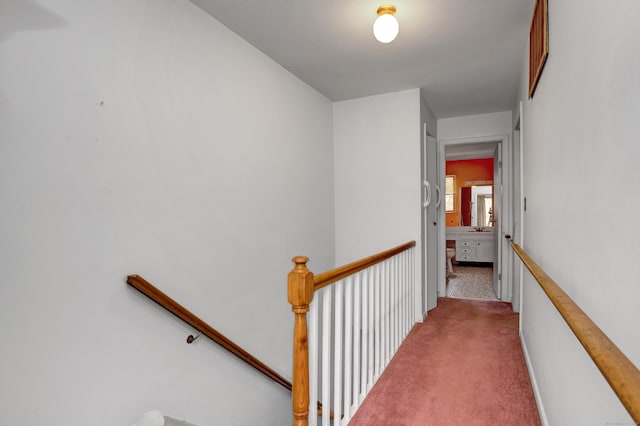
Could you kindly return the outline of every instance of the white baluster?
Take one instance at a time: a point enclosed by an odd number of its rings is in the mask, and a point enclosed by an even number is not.
[[[368,330],[369,326],[368,315],[368,298],[369,294],[368,287],[368,270],[363,271],[361,287],[362,287],[362,301],[361,308],[362,320],[361,341],[362,339],[361,348],[361,384],[360,388],[361,396],[360,402],[361,404],[368,390],[367,384],[368,352]]]
[[[413,249],[409,249],[409,287],[410,291],[409,296],[411,300],[411,311],[410,326],[409,330],[411,330],[416,319],[416,294],[415,281],[415,277],[413,273]]]
[[[393,337],[392,344],[393,352],[395,355],[398,345],[398,319],[400,307],[400,300],[398,296],[398,277],[396,274],[396,262],[394,258],[391,258],[391,289],[393,293],[393,324],[392,322]]]
[[[381,301],[380,280],[380,265],[376,264],[374,268],[374,288],[375,292],[374,303],[374,307],[375,341],[375,352],[374,361],[375,365],[374,374],[374,381],[376,381],[381,372],[381,324],[380,305]]]
[[[375,297],[374,284],[375,278],[372,269],[369,269],[370,272],[367,281],[368,295],[369,293],[368,302],[368,343],[367,378],[367,393],[369,392],[373,384],[374,366],[374,330],[375,326],[374,319],[374,309]]]
[[[394,334],[394,323],[395,301],[395,296],[393,286],[393,267],[392,260],[388,259],[387,271],[389,282],[389,320],[389,344],[390,358],[393,354]]]
[[[330,395],[331,387],[330,382],[331,354],[330,350],[331,334],[331,302],[332,286],[324,288],[322,292],[323,298],[322,327],[322,398],[321,402],[323,407],[322,414],[322,426],[330,426],[330,412],[331,408]]]
[[[398,268],[398,278],[400,290],[401,306],[402,306],[400,319],[399,324],[399,339],[398,346],[399,348],[404,338],[405,323],[406,313],[406,303],[405,284],[403,274],[403,269],[402,254],[397,256]]]
[[[398,256],[393,257],[394,267],[394,275],[395,287],[397,296],[397,300],[398,306],[396,320],[396,340],[394,346],[394,353],[398,349],[402,340],[402,326],[401,322],[403,305],[402,304],[402,292],[400,278],[400,268]]]
[[[412,313],[410,320],[410,331],[412,328],[416,321],[416,309],[415,302],[416,304],[415,272],[414,265],[415,259],[414,254],[414,250],[413,248],[409,250],[409,268],[410,286],[411,308]]]
[[[309,362],[309,399],[310,403],[309,408],[309,426],[317,426],[318,417],[317,414],[318,388],[318,308],[318,296],[312,300],[308,317],[308,340]]]
[[[407,335],[411,330],[413,319],[414,308],[413,301],[413,294],[414,292],[412,287],[413,283],[411,272],[411,255],[410,251],[407,251],[407,258],[406,265],[407,273],[406,271],[407,279],[408,306],[409,306],[407,318]]]
[[[393,309],[394,301],[393,296],[392,273],[392,263],[389,258],[386,262],[387,275],[388,285],[388,290],[387,290],[389,299],[388,304],[388,340],[387,344],[388,358],[390,360],[394,353],[393,350]]]
[[[355,276],[354,285],[354,336],[353,373],[353,396],[352,398],[354,410],[360,405],[360,396],[361,360],[361,346],[362,341],[361,322],[361,310],[362,302],[361,289],[362,281],[361,283],[362,272],[360,272]]]
[[[405,304],[403,275],[402,264],[402,255],[400,254],[395,257],[395,261],[397,265],[397,269],[396,271],[397,275],[399,296],[400,307],[400,311],[398,327],[399,337],[398,343],[398,347],[399,347],[403,339],[405,311],[406,307]]]
[[[414,295],[413,286],[413,281],[411,263],[411,252],[407,250],[407,281],[408,301],[409,311],[408,309],[407,324],[407,334],[410,332],[412,327],[414,314],[414,306],[413,293]]]
[[[387,359],[390,360],[393,354],[392,348],[393,334],[393,323],[392,319],[393,313],[393,293],[392,289],[391,268],[391,263],[390,259],[387,259],[386,264],[387,288],[388,299],[387,314]]]
[[[402,335],[403,341],[406,336],[407,332],[409,308],[408,285],[408,279],[406,261],[407,260],[406,251],[400,254],[401,270],[401,279],[403,287],[404,313],[402,324],[403,326]]]
[[[343,343],[342,339],[343,335],[343,281],[341,280],[333,284],[334,290],[334,348],[334,360],[333,367],[334,371],[333,386],[333,399],[334,425],[336,418],[339,425],[339,420],[342,416],[342,412],[341,408],[342,402],[342,379],[343,367],[342,363],[343,347]]]
[[[409,320],[409,331],[411,331],[416,320],[415,295],[416,294],[415,287],[415,277],[413,265],[414,261],[413,250],[409,250],[408,255],[409,259],[408,264],[409,284],[411,308],[411,312]]]
[[[345,332],[344,339],[344,394],[343,413],[344,417],[343,422],[346,425],[350,418],[352,399],[352,388],[353,372],[352,368],[353,360],[353,347],[352,343],[353,337],[353,326],[352,322],[353,310],[353,299],[352,295],[353,281],[353,275],[345,280],[345,286],[344,290],[345,294],[345,309],[344,328]]]
[[[388,361],[388,352],[387,348],[388,342],[388,293],[388,289],[386,261],[381,263],[381,328],[382,336],[381,340],[382,362],[383,371],[387,365]]]
[[[387,309],[387,360],[389,361],[393,355],[393,291],[393,287],[391,277],[391,259],[387,259],[385,263],[387,271],[387,294],[389,298]]]
[[[416,321],[416,320],[420,318],[421,314],[421,303],[418,303],[418,294],[421,294],[417,290],[416,286],[418,283],[416,279],[416,271],[415,262],[416,264],[415,248],[410,249],[411,263],[411,267],[412,287],[413,291],[412,293],[414,310],[415,310],[413,317],[412,324],[412,328]],[[420,305],[416,308],[416,304]]]

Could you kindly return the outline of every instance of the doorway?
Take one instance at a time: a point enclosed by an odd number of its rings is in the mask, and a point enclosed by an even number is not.
[[[493,210],[495,170],[498,160],[496,153],[497,143],[488,143],[480,149],[476,146],[457,146],[453,149],[445,149],[445,179],[447,188],[446,223],[447,268],[446,297],[488,300],[497,300],[494,283],[495,279],[494,268],[495,259],[494,252],[494,214]]]
[[[491,197],[479,190],[468,189],[470,198],[476,200],[465,211],[466,216],[476,215],[476,221],[474,225],[462,223],[460,198],[457,205],[461,220],[451,226],[451,213],[448,218],[445,209],[441,209],[438,231],[439,247],[447,247],[447,240],[462,244],[475,244],[476,251],[471,253],[474,257],[461,259],[456,256],[456,261],[472,261],[474,266],[484,262],[492,265],[492,286],[498,300],[511,301],[511,287],[504,284],[503,277],[506,277],[503,262],[506,245],[503,241],[503,229],[509,229],[507,209],[509,201],[509,193],[503,180],[507,161],[502,161],[509,158],[509,135],[491,136],[438,141],[439,180],[441,188],[446,186],[446,160],[493,159],[493,172],[483,179],[466,179],[459,183],[459,187],[492,186]],[[439,251],[438,295],[444,298],[447,294],[447,254],[445,249]],[[485,222],[476,222],[479,217],[484,218]],[[478,211],[479,202],[485,208]],[[461,197],[461,193],[456,193],[454,197]]]

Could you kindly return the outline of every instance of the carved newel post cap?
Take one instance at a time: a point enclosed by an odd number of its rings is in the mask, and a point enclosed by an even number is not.
[[[306,264],[309,260],[308,257],[302,256],[297,256],[292,259],[292,261],[296,264],[296,268],[300,267],[304,265],[305,270],[306,268]]]

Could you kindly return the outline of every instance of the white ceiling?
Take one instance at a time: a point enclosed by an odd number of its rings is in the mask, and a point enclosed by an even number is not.
[[[198,6],[301,79],[333,101],[338,101],[419,87],[437,118],[510,110],[514,103],[528,45],[527,40],[533,0],[394,0],[401,31],[396,40],[386,45],[375,41],[372,30],[377,8],[385,1],[351,0],[191,0]]]

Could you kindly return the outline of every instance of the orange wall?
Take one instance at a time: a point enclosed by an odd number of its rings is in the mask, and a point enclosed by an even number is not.
[[[465,186],[465,181],[493,181],[494,168],[493,163],[493,158],[487,158],[483,159],[446,161],[446,175],[455,175],[456,187],[454,206],[454,212],[446,213],[446,226],[460,226],[460,187]]]

